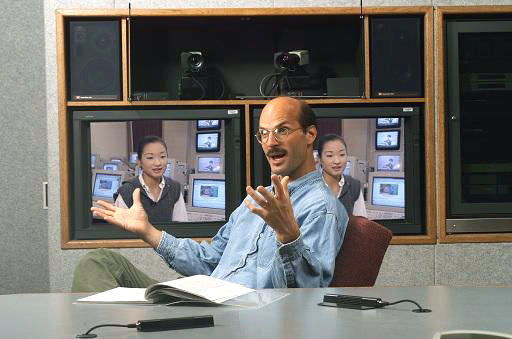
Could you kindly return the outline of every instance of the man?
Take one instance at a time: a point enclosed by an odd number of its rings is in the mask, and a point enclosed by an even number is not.
[[[90,208],[95,215],[126,230],[136,234],[151,246],[167,263],[171,268],[184,275],[204,274],[254,288],[318,287],[328,286],[332,278],[335,260],[343,238],[348,218],[344,209],[337,199],[328,192],[319,172],[315,170],[313,155],[313,143],[317,134],[314,114],[308,105],[296,99],[285,97],[280,97],[270,101],[263,109],[256,138],[261,144],[272,171],[272,187],[245,188],[248,195],[243,202],[231,215],[228,221],[212,239],[211,243],[204,242],[200,244],[190,239],[178,239],[150,225],[140,202],[138,189],[133,194],[134,205],[129,209],[121,209],[105,202],[98,203],[105,208]],[[155,282],[136,269],[123,257],[110,251],[93,251],[81,260],[75,272],[72,291],[98,291],[121,285],[129,287],[145,287]]]

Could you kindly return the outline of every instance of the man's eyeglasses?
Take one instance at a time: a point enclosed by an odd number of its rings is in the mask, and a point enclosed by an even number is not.
[[[286,138],[289,135],[298,130],[302,129],[302,127],[291,129],[287,127],[278,127],[273,130],[269,130],[262,128],[261,127],[255,135],[256,138],[259,143],[265,143],[268,141],[270,134],[272,134],[276,142],[279,142]]]

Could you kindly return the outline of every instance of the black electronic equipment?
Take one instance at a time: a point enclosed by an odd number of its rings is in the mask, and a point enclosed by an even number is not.
[[[121,100],[120,36],[120,24],[118,20],[102,21],[84,21],[74,20],[69,22],[69,86],[70,100],[76,101],[93,100]]]
[[[423,93],[423,55],[422,18],[418,17],[376,17],[370,19],[370,28],[371,54],[370,58],[371,68],[371,96],[376,98],[383,97],[421,97]]]

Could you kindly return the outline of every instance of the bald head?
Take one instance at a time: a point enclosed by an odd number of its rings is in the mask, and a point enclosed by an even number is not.
[[[306,102],[302,100],[290,97],[277,97],[268,102],[263,110],[262,115],[270,112],[274,112],[282,110],[282,113],[288,113],[293,115],[297,119],[304,132],[309,126],[316,125],[316,118],[314,113],[310,106]]]

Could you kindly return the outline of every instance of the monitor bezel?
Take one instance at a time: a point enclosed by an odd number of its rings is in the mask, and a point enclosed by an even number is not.
[[[196,130],[199,131],[217,130],[220,130],[222,125],[222,120],[218,119],[199,119],[197,120],[196,121]],[[200,127],[198,122],[202,120],[214,120],[218,121],[218,126],[206,127]]]
[[[383,130],[375,131],[375,150],[383,151],[386,150],[400,150],[401,142],[401,130],[397,129],[393,129],[395,130]],[[381,133],[397,133],[397,144],[389,147],[383,146],[378,144],[378,135]]]
[[[385,129],[396,128],[400,128],[401,126],[401,118],[399,117],[391,117],[392,118],[398,118],[398,123],[394,124],[386,125],[385,126],[379,125],[379,119],[383,119],[388,118],[390,117],[382,117],[383,118],[377,118],[375,119],[375,123],[376,129]]]
[[[403,163],[402,159],[403,155],[402,153],[377,153],[375,156],[375,165],[374,167],[376,172],[388,172],[397,173],[403,171]],[[396,170],[384,169],[382,169],[378,167],[379,161],[378,162],[379,158],[383,156],[391,156],[395,157],[398,156],[399,158],[399,162],[400,168]]]
[[[119,163],[113,163],[109,162],[107,163],[103,163],[102,166],[102,170],[114,172],[112,171],[119,171]],[[109,165],[111,166],[115,166],[116,169],[111,170],[109,169],[105,169],[105,166],[110,166]]]
[[[200,173],[203,174],[203,173],[210,174],[223,174],[224,172],[224,157],[221,155],[214,155],[210,156],[206,155],[198,155],[196,156],[196,160],[195,167],[196,173]],[[199,159],[202,158],[217,158],[221,160],[219,161],[220,165],[219,172],[200,171],[199,168]]]
[[[369,208],[376,209],[376,210],[394,212],[404,213],[404,219],[405,217],[405,212],[407,204],[406,195],[405,188],[406,190],[405,173],[403,172],[391,172],[393,173],[386,172],[382,172],[373,172],[369,173],[368,182],[368,195],[366,200],[368,203]],[[374,204],[373,201],[374,179],[377,178],[399,179],[403,180],[404,188],[404,207],[400,207]]]
[[[190,174],[189,177],[189,188],[187,206],[186,205],[187,211],[199,213],[206,213],[220,215],[224,215],[226,219],[226,208],[222,209],[202,207],[193,206],[194,180],[209,180],[224,181],[224,185],[226,185],[225,178],[225,174]],[[226,194],[225,196],[225,201],[226,199]],[[225,202],[225,207],[226,205],[226,200]]]
[[[195,143],[195,147],[196,153],[207,153],[218,152],[220,151],[221,137],[221,132],[219,131],[213,131],[208,132],[197,132],[196,134]],[[201,150],[198,145],[199,136],[202,135],[209,135],[207,134],[212,134],[216,135],[217,140],[217,144],[215,148],[211,148],[205,149],[201,148]]]

